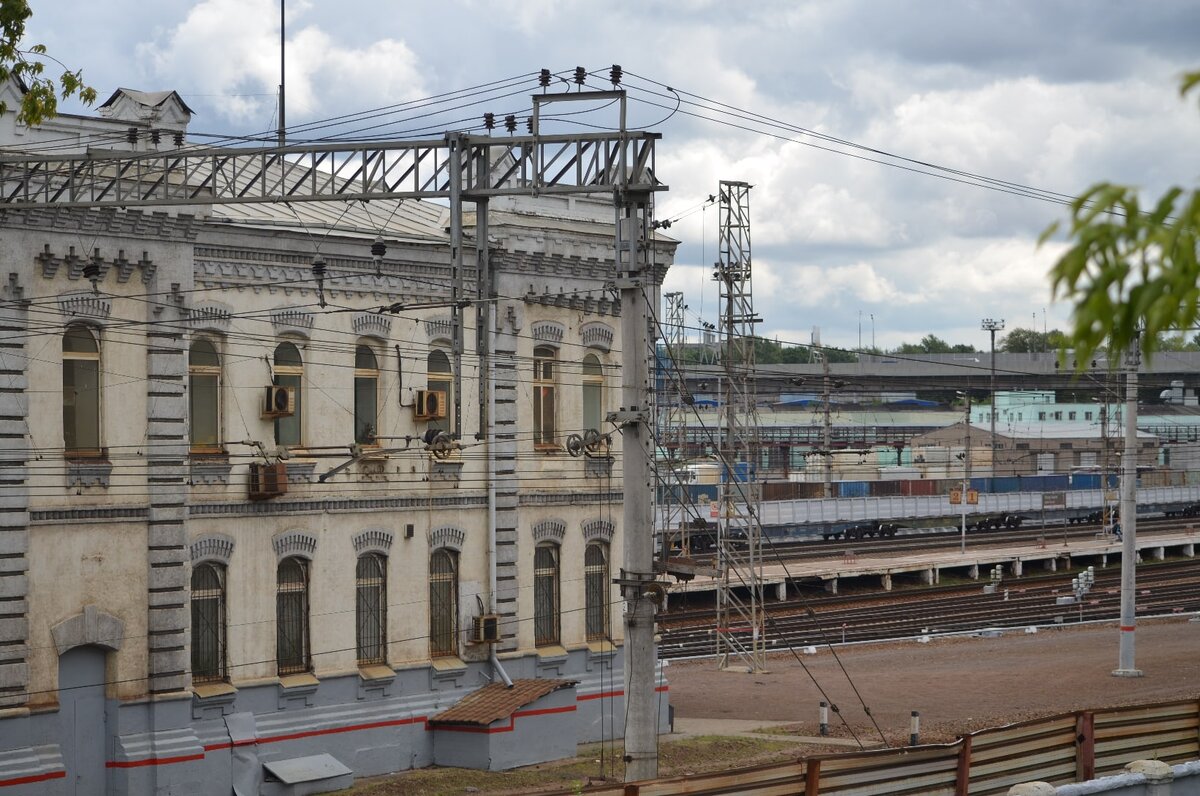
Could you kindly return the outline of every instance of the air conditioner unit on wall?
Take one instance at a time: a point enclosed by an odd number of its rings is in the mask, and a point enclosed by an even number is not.
[[[249,489],[249,500],[267,500],[285,494],[288,482],[286,464],[281,461],[273,463],[251,463],[249,471],[250,478]]]
[[[447,395],[446,391],[420,390],[416,392],[416,399],[414,403],[414,416],[416,420],[433,420],[442,419],[447,416]]]
[[[495,614],[486,614],[474,617],[473,623],[472,642],[480,644],[500,643],[499,616]]]
[[[271,385],[265,388],[265,394],[262,414],[262,418],[275,418],[293,416],[295,409],[294,393],[292,388]]]

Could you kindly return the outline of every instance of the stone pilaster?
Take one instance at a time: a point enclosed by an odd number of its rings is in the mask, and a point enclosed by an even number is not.
[[[519,526],[518,431],[518,388],[519,378],[517,352],[518,337],[514,331],[506,330],[497,334],[493,366],[495,377],[495,405],[496,529],[497,583],[496,606],[501,618],[500,625],[503,635],[500,650],[517,649],[518,607],[518,530]]]
[[[1,291],[0,312],[0,707],[20,705],[27,701],[28,679],[28,546],[29,496],[27,462],[29,453],[26,337],[28,333],[28,303],[25,299],[16,274],[11,273]]]
[[[177,691],[190,686],[189,643],[190,608],[188,598],[190,576],[186,521],[187,436],[186,413],[186,338],[182,331],[184,317],[178,304],[170,301],[168,306],[156,309],[147,333],[147,451],[149,507],[147,530],[148,592],[148,689],[152,694]]]

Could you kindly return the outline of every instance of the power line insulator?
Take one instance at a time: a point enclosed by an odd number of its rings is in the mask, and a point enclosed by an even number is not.
[[[550,86],[552,78],[550,70],[546,68],[540,70],[538,79],[540,87],[547,88]]]
[[[514,133],[517,128],[517,124],[516,115],[510,114],[505,116],[505,128],[510,133]]]
[[[581,66],[577,66],[574,71],[574,81],[577,85],[582,86],[585,84],[587,75],[586,69]]]
[[[483,123],[486,130],[491,131],[495,128],[495,113],[487,112],[483,114]]]
[[[131,127],[127,129],[126,135],[126,139],[129,144],[136,144],[138,140],[138,131],[136,127]]]
[[[527,130],[530,134],[533,134],[534,130],[533,118],[529,116],[526,120],[526,124]]]
[[[623,76],[623,71],[621,65],[615,64],[610,67],[610,80],[614,87],[619,86]]]

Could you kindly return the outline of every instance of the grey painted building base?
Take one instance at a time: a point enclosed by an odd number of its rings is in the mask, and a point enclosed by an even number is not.
[[[360,777],[423,767],[442,760],[439,737],[425,725],[428,719],[488,682],[492,672],[486,663],[472,663],[448,674],[425,667],[398,670],[394,678],[366,679],[356,673],[324,678],[313,684],[287,689],[276,683],[250,685],[201,698],[184,693],[124,704],[82,688],[63,692],[59,710],[33,714],[22,710],[0,720],[0,794],[187,794],[229,796],[236,784],[241,793],[300,793],[268,780],[263,763],[328,754]],[[552,751],[555,757],[573,754],[576,744],[620,737],[625,722],[621,649],[614,654],[600,654],[584,649],[550,659],[527,656],[504,661],[505,669],[514,678],[554,677],[578,680],[577,688],[560,691],[563,710],[513,718],[521,744],[510,744],[478,733],[488,768],[499,769],[528,764],[530,747]],[[77,648],[80,678],[103,662],[102,651],[90,646]],[[666,680],[660,678],[659,730],[667,732],[669,711]],[[477,757],[461,734],[452,743],[464,764]],[[82,715],[88,732],[75,732],[74,717]],[[82,694],[85,702],[67,701],[66,694]]]

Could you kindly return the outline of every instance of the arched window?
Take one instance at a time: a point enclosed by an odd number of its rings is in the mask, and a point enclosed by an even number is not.
[[[375,444],[378,433],[378,394],[379,372],[376,356],[369,346],[359,344],[356,349],[354,380],[354,441],[360,444]]]
[[[555,366],[555,349],[545,346],[539,346],[534,348],[534,368],[533,381],[534,399],[533,403],[534,423],[534,446],[552,446],[556,445]]]
[[[100,354],[97,340],[87,327],[77,324],[68,327],[63,337],[62,352],[63,378],[63,416],[64,446],[69,455],[100,455]]]
[[[213,343],[205,338],[198,338],[192,343],[189,353],[189,393],[190,447],[193,452],[209,453],[221,451],[220,422],[220,377],[221,373],[219,356]]]
[[[534,576],[534,633],[536,646],[554,645],[560,643],[559,547],[555,544],[543,543],[535,547]]]
[[[458,598],[458,583],[457,554],[450,550],[442,548],[433,552],[430,561],[430,591],[429,596],[430,632],[430,657],[458,655],[457,630]]]
[[[592,542],[587,545],[585,552],[585,605],[586,639],[590,641],[602,641],[610,636],[609,615],[609,546],[601,542]]]
[[[278,564],[277,575],[277,668],[280,675],[307,672],[310,668],[309,617],[309,563],[300,557],[287,557]]]
[[[226,636],[225,567],[215,562],[204,562],[195,565],[192,570],[191,583],[191,661],[193,681],[199,683],[225,680],[227,676],[226,661]]]
[[[427,356],[427,389],[431,391],[439,391],[444,392],[446,399],[446,416],[442,419],[431,421],[427,427],[444,431],[449,431],[451,427],[451,414],[454,404],[454,385],[453,372],[450,360],[445,352],[435,348]]]
[[[278,386],[290,388],[293,393],[293,415],[276,418],[274,423],[275,441],[277,445],[298,447],[302,444],[303,368],[303,362],[299,351],[293,343],[284,341],[278,345],[274,354],[274,383]]]
[[[386,663],[386,618],[387,606],[386,557],[377,553],[366,553],[358,558],[356,570],[356,638],[357,660],[360,665]]]
[[[604,413],[603,396],[604,382],[602,366],[598,356],[589,353],[583,358],[582,367],[582,412],[583,430],[601,430]]]

